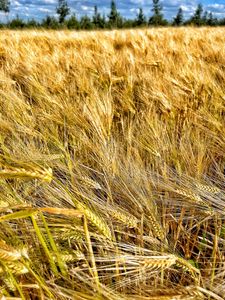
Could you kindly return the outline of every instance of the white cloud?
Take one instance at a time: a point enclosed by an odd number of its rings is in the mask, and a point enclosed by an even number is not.
[[[198,3],[202,3],[205,10],[210,11],[217,16],[225,17],[225,3],[221,0],[160,0],[163,6],[163,10],[164,16],[168,19],[172,19],[175,15],[179,7],[182,7],[185,17],[189,17],[193,13],[196,8]],[[17,12],[21,18],[26,17],[25,14],[30,14],[28,18],[33,18],[42,19],[47,14],[54,16],[56,6],[59,0],[11,0],[11,9],[10,16],[13,17]],[[67,0],[69,5],[71,9],[71,13],[76,12],[77,16],[81,16],[87,14],[90,16],[93,14],[93,9],[94,5],[97,5],[100,13],[105,13],[105,15],[108,15],[110,8],[110,0]],[[133,19],[136,15],[139,8],[142,7],[144,11],[144,13],[148,18],[152,13],[152,0],[116,0],[117,5],[118,9],[123,16],[127,18],[132,17]]]
[[[51,11],[51,9],[44,8],[40,7],[39,9],[38,7],[38,11],[46,13],[50,13]]]
[[[224,9],[225,7],[225,5],[221,4],[211,4],[206,6],[209,6],[207,7],[215,8]]]
[[[81,5],[81,9],[85,11],[88,11],[92,9],[89,7],[89,6]]]
[[[57,4],[57,1],[55,0],[42,0],[44,3],[49,4]]]
[[[210,4],[212,5],[207,5],[207,8],[211,9],[215,9],[216,11],[219,10],[225,10],[225,5],[221,4]]]
[[[21,6],[21,3],[19,1],[15,1],[14,0],[13,5],[17,6]]]

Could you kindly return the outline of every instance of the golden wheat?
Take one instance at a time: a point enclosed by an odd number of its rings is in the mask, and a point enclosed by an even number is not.
[[[79,250],[75,250],[71,253],[66,252],[64,253],[60,253],[60,257],[63,262],[68,263],[81,260],[84,260],[85,258],[84,254],[80,251]],[[54,261],[57,261],[57,257],[54,253],[53,256]]]
[[[20,262],[5,262],[3,268],[0,264],[0,274],[5,274],[8,270],[13,273],[11,274],[20,275],[25,274],[29,272],[29,271],[26,266],[22,265],[24,264]]]
[[[77,32],[69,31],[1,31],[0,38],[0,216],[1,220],[0,245],[0,274],[1,296],[25,299],[105,299],[109,300],[146,299],[222,299],[224,287],[224,245],[225,241],[224,208],[224,113],[225,51],[224,28],[186,28],[155,28],[134,30]]]
[[[137,228],[139,223],[137,219],[133,216],[132,215],[125,212],[120,211],[115,208],[116,209],[109,210],[109,213],[111,217],[117,220],[126,226],[130,228]]]
[[[0,178],[10,179],[11,178],[19,178],[30,179],[28,178],[35,179],[39,179],[43,181],[45,181],[49,183],[52,181],[52,170],[51,168],[45,169],[35,168],[37,169],[28,169],[16,167],[8,167],[4,168],[4,167],[0,169]]]
[[[199,183],[195,183],[196,187],[201,191],[210,193],[215,194],[217,194],[221,192],[221,190],[217,187],[213,186],[205,185]]]
[[[28,259],[27,251],[24,249],[19,250],[15,249],[12,247],[8,245],[3,241],[0,241],[0,260],[7,261],[15,261],[19,260],[24,256],[26,256]]]
[[[173,255],[166,255],[168,256],[164,256],[152,257],[148,259],[143,260],[143,262],[141,262],[141,264],[144,268],[154,270],[161,269],[165,269],[169,268],[176,263],[176,257]]]
[[[84,204],[80,202],[77,202],[76,205],[79,211],[83,213],[91,223],[93,225],[99,230],[99,232],[103,234],[107,239],[111,239],[112,237],[111,231],[106,222],[105,222],[94,212],[88,207]]]
[[[175,192],[181,195],[186,197],[187,198],[191,200],[195,203],[199,204],[203,204],[205,203],[201,198],[199,195],[197,195],[194,193],[188,191],[188,192],[184,190],[178,189],[176,189]]]

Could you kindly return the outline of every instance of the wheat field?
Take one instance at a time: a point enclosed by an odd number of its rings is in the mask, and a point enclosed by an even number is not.
[[[171,28],[94,32],[44,31],[0,31],[0,243],[0,299],[7,299],[148,300],[179,300],[224,299],[225,281],[225,125],[225,28]]]

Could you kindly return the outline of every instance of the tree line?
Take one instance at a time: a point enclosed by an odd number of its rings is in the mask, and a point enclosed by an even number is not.
[[[25,21],[17,15],[16,18],[9,20],[8,16],[10,12],[10,0],[0,0],[0,11],[4,12],[6,16],[7,22],[3,23],[0,23],[0,27],[15,28],[42,28],[57,29],[64,28],[80,30],[81,29],[102,29],[125,28],[143,27],[152,26],[184,26],[188,25],[199,26],[214,26],[225,25],[225,18],[218,19],[210,12],[204,10],[202,4],[198,4],[195,11],[191,17],[185,20],[183,11],[181,7],[178,10],[172,21],[168,21],[164,16],[163,11],[163,7],[159,0],[152,0],[152,5],[151,16],[147,18],[142,8],[140,7],[136,16],[134,19],[128,19],[123,17],[119,12],[116,5],[116,1],[112,0],[109,14],[106,16],[100,13],[97,6],[94,6],[94,12],[92,17],[85,15],[78,19],[75,14],[70,14],[71,10],[66,0],[58,0],[58,4],[56,8],[56,12],[59,18],[47,15],[43,20],[39,21],[32,19]]]

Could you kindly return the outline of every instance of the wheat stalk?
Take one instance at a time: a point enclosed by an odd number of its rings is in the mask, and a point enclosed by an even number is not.
[[[61,208],[53,207],[42,207],[37,209],[39,210],[39,211],[55,215],[61,215],[79,218],[82,218],[83,214],[80,212],[74,209]]]

